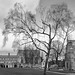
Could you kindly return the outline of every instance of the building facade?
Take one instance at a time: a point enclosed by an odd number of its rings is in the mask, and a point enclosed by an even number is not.
[[[10,68],[19,67],[24,67],[26,63],[27,64],[39,64],[41,61],[40,56],[40,52],[36,50],[18,50],[17,54],[15,55],[11,55],[9,52],[8,55],[0,55],[0,67]]]
[[[68,43],[66,49],[66,54],[65,58],[66,60],[65,64],[65,68],[69,70],[73,70],[71,69],[75,70],[75,40],[68,40]]]
[[[10,55],[10,53],[7,54],[9,55],[0,55],[0,67],[4,67],[7,68],[10,67],[8,68],[14,67],[18,67],[18,56],[16,55]]]
[[[40,51],[38,50],[19,50],[18,53],[18,55],[21,60],[20,61],[21,63],[30,64],[39,64],[41,61],[40,55]]]

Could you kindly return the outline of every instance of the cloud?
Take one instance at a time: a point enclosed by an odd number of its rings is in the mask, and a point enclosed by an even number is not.
[[[40,0],[15,0],[15,2],[18,2],[24,5],[26,10],[28,10],[32,12],[33,13],[37,12],[34,10],[36,9],[38,5]]]
[[[35,10],[39,3],[39,0],[0,0],[0,29],[1,27],[0,32],[0,50],[11,50],[12,49],[12,45],[14,38],[15,37],[11,34],[8,35],[8,40],[6,46],[3,48],[2,49],[3,41],[4,35],[3,37],[2,32],[4,28],[3,19],[7,17],[5,16],[7,16],[9,11],[10,11],[11,8],[13,8],[15,3],[18,2],[24,5],[26,10],[29,10],[33,13],[35,13]]]
[[[3,44],[3,40],[4,36],[2,34],[2,29],[0,29],[0,51],[1,49]]]
[[[11,32],[8,36],[8,40],[6,45],[4,45],[6,46],[2,48],[3,44],[4,35],[3,37],[2,32],[3,31],[0,27],[0,51],[4,51],[2,50],[8,51],[12,50],[12,44],[14,40],[14,37],[12,33]]]
[[[13,50],[12,45],[13,42],[15,38],[13,34],[11,32],[8,36],[8,39],[5,46],[1,49],[4,50],[9,51]]]
[[[10,9],[13,8],[15,3],[18,2],[26,6],[26,10],[29,10],[33,12],[34,14],[35,12],[35,10],[38,4],[39,4],[39,0],[0,0],[0,28],[4,28],[3,21],[3,19],[7,16]]]

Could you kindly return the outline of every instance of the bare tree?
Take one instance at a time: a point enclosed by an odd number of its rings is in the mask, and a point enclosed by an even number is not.
[[[45,66],[44,71],[44,75],[46,75],[47,64],[48,62],[50,52],[51,48],[51,44],[54,39],[58,34],[60,29],[63,30],[69,26],[70,27],[74,25],[71,25],[73,17],[70,11],[70,9],[69,11],[66,4],[60,4],[52,5],[51,8],[48,9],[44,11],[39,10],[41,11],[40,15],[41,21],[40,19],[41,23],[39,24],[37,23],[37,19],[36,14],[32,14],[32,13],[27,11],[27,13],[24,9],[20,3],[16,3],[14,6],[14,9],[13,9],[9,12],[8,17],[7,16],[4,20],[5,26],[5,31],[9,33],[10,33],[10,32],[15,34],[16,35],[20,35],[22,33],[26,36],[22,39],[25,41],[26,44],[26,40],[27,40],[33,43],[34,46],[39,50],[45,52],[46,56]],[[43,38],[47,37],[46,38],[46,39]]]
[[[56,60],[56,64],[58,65],[58,56],[59,58],[62,54],[62,53],[66,52],[64,51],[65,49],[65,44],[64,46],[65,42],[64,41],[62,42],[59,40],[54,40],[52,43],[52,49],[53,47],[52,51],[53,49],[53,54]]]
[[[24,49],[24,54],[25,60],[27,64],[29,63],[33,65],[36,65],[34,64],[38,63],[38,61],[40,57],[40,51],[39,50],[35,50],[35,48],[31,45],[27,45],[29,46],[25,46]]]

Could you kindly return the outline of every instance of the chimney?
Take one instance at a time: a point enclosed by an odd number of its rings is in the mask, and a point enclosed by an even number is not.
[[[10,53],[8,53],[8,56],[10,56]]]

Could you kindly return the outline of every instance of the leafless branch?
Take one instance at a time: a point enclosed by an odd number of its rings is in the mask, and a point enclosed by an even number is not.
[[[41,43],[48,49],[48,46],[47,46],[49,44],[43,41],[40,41],[40,40],[36,38],[34,39]],[[46,45],[46,44],[47,44],[47,45]]]
[[[56,25],[55,32],[53,38],[52,36],[52,41],[54,39],[57,33],[58,25],[57,23]]]
[[[32,37],[26,29],[24,29],[28,35],[29,37],[29,39],[30,37],[32,41],[36,48],[46,53],[46,54],[48,53],[44,50],[38,47],[37,46]],[[22,29],[23,29],[23,28],[22,27]]]
[[[38,34],[43,34],[49,36],[49,34],[42,32],[37,31],[34,29],[31,30],[35,32]]]
[[[42,22],[42,24],[43,24],[49,27],[49,24],[45,23],[41,18]]]

